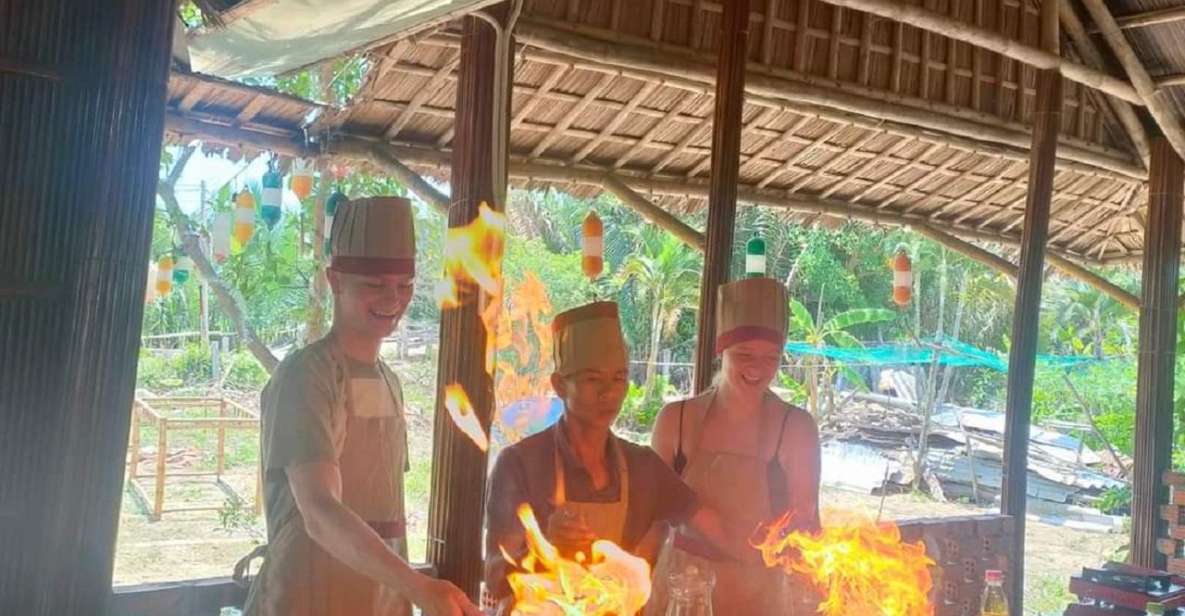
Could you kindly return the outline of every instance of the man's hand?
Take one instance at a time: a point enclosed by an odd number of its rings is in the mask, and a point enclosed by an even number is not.
[[[409,590],[409,597],[421,610],[425,616],[482,616],[481,610],[474,605],[462,591],[449,582],[435,579],[422,575]]]
[[[554,544],[563,554],[570,556],[578,552],[584,552],[587,557],[593,541],[597,538],[583,517],[570,509],[561,506],[554,511],[549,518],[546,532],[548,540]]]

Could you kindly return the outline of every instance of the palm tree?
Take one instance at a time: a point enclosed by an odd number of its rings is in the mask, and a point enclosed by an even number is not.
[[[618,275],[622,284],[633,281],[650,312],[648,358],[645,377],[648,384],[654,380],[663,336],[672,334],[684,311],[694,305],[698,296],[702,265],[702,257],[671,234],[652,226],[646,225],[635,231],[636,251],[626,258]]]

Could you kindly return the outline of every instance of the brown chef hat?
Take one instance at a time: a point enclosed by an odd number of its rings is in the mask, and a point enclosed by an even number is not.
[[[588,304],[556,315],[552,323],[555,372],[568,376],[587,369],[619,370],[628,368],[628,355],[619,320],[617,303],[603,301]]]
[[[785,344],[788,324],[788,295],[786,289],[779,281],[768,278],[746,278],[719,286],[717,306],[717,336],[715,348],[717,355],[733,345],[752,340],[767,340],[778,345]]]
[[[415,246],[414,219],[410,200],[398,197],[371,197],[342,203],[335,214],[331,231],[332,262],[329,268],[344,273],[368,275],[393,274],[415,274]]]

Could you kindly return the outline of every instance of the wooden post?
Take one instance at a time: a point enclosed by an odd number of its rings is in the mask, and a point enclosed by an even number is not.
[[[706,247],[698,317],[698,335],[694,381],[696,393],[704,390],[711,384],[715,355],[715,317],[718,286],[728,281],[732,254],[740,154],[741,122],[744,100],[744,86],[749,24],[749,0],[736,0],[724,3],[716,82]]]
[[[1063,98],[1061,74],[1055,69],[1045,69],[1037,73],[1036,107],[1033,114],[1033,140],[1029,166],[1028,190],[1020,255],[1008,372],[1004,459],[1001,509],[1003,514],[1012,516],[1014,525],[1006,578],[1011,613],[1023,614],[1024,557],[1027,485],[1027,461],[1044,262],[1048,234],[1058,136]],[[1046,0],[1042,5],[1042,45],[1049,51],[1058,52],[1058,0]]]
[[[132,410],[128,468],[127,474],[128,480],[135,481],[138,474],[138,463],[140,448],[140,412],[138,406],[134,406]]]
[[[0,613],[33,616],[101,612],[111,593],[113,558],[124,479],[160,155],[175,9],[174,3],[151,0],[113,0],[96,4],[69,0],[4,0],[0,7],[0,176],[0,286],[30,291],[13,295],[0,292],[0,413],[4,419],[0,439]]]
[[[162,416],[157,423],[158,436],[157,443],[156,468],[153,513],[153,519],[159,521],[162,517],[166,476],[167,460],[167,438],[168,420]]]
[[[442,579],[451,581],[476,600],[482,577],[484,488],[487,470],[487,455],[454,426],[444,405],[444,388],[455,383],[464,387],[483,426],[488,430],[493,410],[493,381],[485,371],[485,333],[479,312],[487,298],[481,296],[459,308],[444,311],[441,319],[437,398],[434,434],[433,469],[429,514],[427,557]],[[500,210],[505,205],[497,201],[498,185],[505,186],[505,139],[495,139],[495,126],[508,126],[495,117],[495,109],[509,110],[509,82],[497,84],[497,36],[492,25],[475,16],[463,18],[463,33],[457,86],[456,127],[451,175],[452,203],[448,220],[449,228],[467,225],[477,217],[482,201]],[[509,6],[505,2],[487,10],[504,25]],[[502,179],[495,177],[495,159],[501,160]],[[510,63],[514,57],[507,51],[500,61]]]
[[[1182,216],[1183,162],[1165,138],[1153,138],[1150,167],[1148,221],[1145,234],[1142,285],[1142,307],[1140,318],[1133,484],[1131,563],[1141,566],[1163,568],[1165,558],[1155,550],[1161,527],[1159,509],[1165,495],[1162,473],[1170,468],[1174,426],[1173,408],[1175,351],[1177,328],[1177,302]]]
[[[216,468],[216,476],[221,477],[224,471],[225,463],[225,451],[226,431],[225,424],[219,423],[217,437],[218,438]],[[226,418],[226,404],[225,400],[219,400],[219,418]]]

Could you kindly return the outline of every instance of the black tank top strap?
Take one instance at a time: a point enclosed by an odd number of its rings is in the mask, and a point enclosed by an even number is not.
[[[687,459],[683,449],[683,433],[684,413],[686,400],[680,401],[679,412],[679,425],[676,451],[672,463],[673,470],[681,477],[687,463]]]
[[[788,492],[786,474],[780,462],[779,456],[782,443],[784,439],[784,434],[791,411],[785,410],[774,452],[767,464],[767,481],[771,511],[774,516],[787,512],[790,506],[790,496]]]

